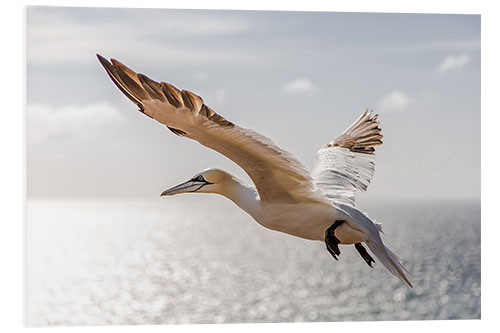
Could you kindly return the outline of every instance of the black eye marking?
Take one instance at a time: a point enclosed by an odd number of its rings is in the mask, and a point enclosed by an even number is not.
[[[191,181],[201,182],[205,183],[202,186],[209,184],[214,184],[210,182],[205,180],[203,176],[202,175],[198,175],[198,176],[191,179]]]

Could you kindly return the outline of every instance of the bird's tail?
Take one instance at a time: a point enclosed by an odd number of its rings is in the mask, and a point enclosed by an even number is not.
[[[401,263],[401,259],[397,256],[388,248],[384,245],[379,233],[383,233],[381,224],[373,220],[364,213],[352,206],[340,203],[336,203],[336,207],[349,215],[352,219],[351,223],[366,231],[365,236],[365,242],[371,251],[390,272],[412,288],[414,288],[406,277],[405,273],[410,274]]]
[[[388,270],[394,275],[407,284],[412,288],[414,288],[404,273],[409,273],[407,269],[401,264],[401,259],[382,243],[380,238],[376,240],[371,239],[366,241],[367,245],[371,251]]]

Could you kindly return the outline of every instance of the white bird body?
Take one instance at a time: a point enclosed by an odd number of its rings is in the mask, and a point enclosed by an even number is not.
[[[295,157],[279,147],[271,140],[250,129],[244,129],[232,123],[205,105],[202,98],[186,90],[181,91],[166,82],[159,83],[135,72],[113,58],[110,62],[98,55],[99,60],[117,87],[147,115],[165,125],[176,135],[188,137],[228,157],[244,169],[254,183],[255,187],[246,184],[224,171],[216,169],[208,169],[185,182],[163,192],[162,195],[172,195],[191,192],[220,194],[231,200],[260,224],[266,228],[309,240],[325,241],[328,250],[336,260],[340,253],[337,244],[353,244],[368,265],[375,262],[360,243],[365,243],[389,271],[411,287],[400,259],[384,245],[380,236],[381,227],[353,205],[356,191],[365,191],[374,173],[374,146],[382,144],[378,118],[367,110],[335,140],[325,145],[318,151],[313,172],[309,173]]]
[[[302,238],[312,240],[324,241],[325,236],[324,231],[336,220],[345,220],[347,216],[333,206],[315,202],[308,202],[297,204],[269,204],[263,203],[259,206],[258,213],[253,216],[255,220],[267,228]],[[353,242],[345,242],[346,239],[341,238],[339,233],[348,225],[344,224],[335,231],[336,235],[341,241],[342,244],[350,244]]]
[[[343,220],[347,221],[336,229],[335,233],[340,240],[342,244],[352,244],[365,241],[366,233],[364,230],[355,227],[355,221],[345,212],[330,203],[322,201],[312,201],[297,203],[273,203],[262,201],[258,198],[258,194],[255,189],[244,184],[240,181],[228,174],[228,180],[216,193],[225,196],[246,212],[257,222],[266,228],[302,238],[312,240],[324,241],[325,236],[324,231],[336,220]],[[354,223],[354,227],[350,225]]]

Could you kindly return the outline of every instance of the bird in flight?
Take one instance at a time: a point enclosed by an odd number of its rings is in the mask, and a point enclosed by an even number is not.
[[[290,153],[280,148],[270,139],[250,129],[242,128],[218,114],[205,104],[201,97],[187,90],[180,90],[166,82],[159,83],[127,67],[115,59],[108,60],[97,54],[98,59],[112,80],[122,93],[138,106],[141,112],[163,124],[176,135],[192,139],[224,155],[236,163],[248,174],[255,186],[250,186],[228,173],[218,169],[206,169],[185,182],[162,192],[162,197],[185,193],[216,193],[228,198],[264,227],[306,239],[325,242],[328,251],[337,261],[340,254],[339,244],[353,245],[370,268],[375,261],[362,244],[364,243],[385,267],[402,281],[412,287],[404,273],[408,273],[397,256],[381,240],[381,226],[355,207],[355,195],[358,190],[365,191],[374,174],[374,158],[375,146],[382,144],[382,137],[377,116],[367,110],[350,126],[334,140],[326,144],[317,152],[312,174]]]

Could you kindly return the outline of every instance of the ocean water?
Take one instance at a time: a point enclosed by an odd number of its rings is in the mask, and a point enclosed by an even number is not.
[[[352,246],[341,246],[342,253],[338,262],[329,255],[323,243],[304,240],[265,229],[225,199],[208,195],[192,195],[175,198],[153,198],[149,200],[62,200],[28,199],[26,238],[26,322],[28,326],[83,325],[280,322],[464,319],[479,319],[481,315],[480,218],[480,202],[374,204],[360,207],[383,224],[385,243],[404,260],[405,265],[411,272],[412,290],[403,284],[382,266],[368,267]]]

